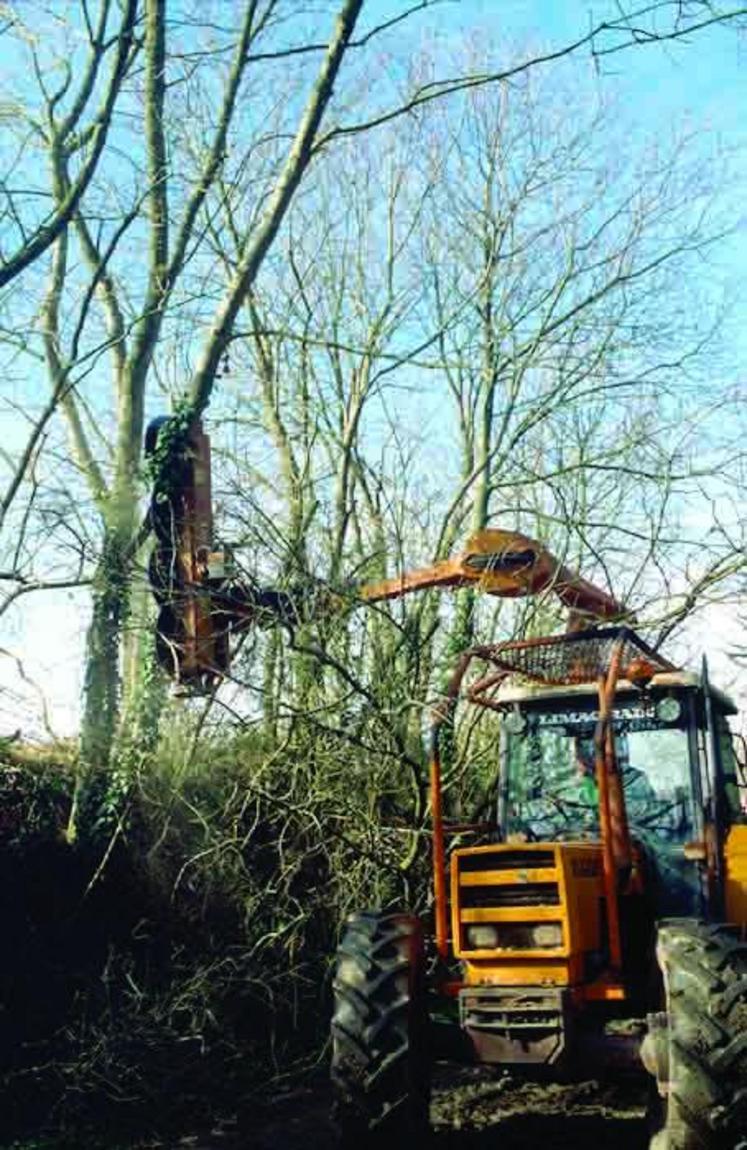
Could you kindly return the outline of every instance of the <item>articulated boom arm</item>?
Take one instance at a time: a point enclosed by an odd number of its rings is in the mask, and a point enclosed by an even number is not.
[[[596,619],[619,619],[627,614],[626,609],[611,596],[567,568],[539,543],[517,532],[493,528],[481,531],[468,540],[466,551],[454,557],[382,582],[363,585],[359,590],[359,597],[367,601],[379,601],[397,598],[412,591],[440,587],[463,587],[475,585],[484,593],[502,597],[516,597],[539,594],[553,589],[565,607],[574,613]]]
[[[344,609],[356,602],[378,602],[394,599],[419,590],[473,586],[492,596],[517,597],[554,591],[569,610],[570,629],[590,620],[623,619],[627,610],[610,595],[569,570],[540,544],[519,533],[498,529],[483,530],[471,538],[464,553],[386,581],[363,584],[340,594],[325,588],[303,587],[292,590],[258,587],[231,577],[227,553],[215,549],[211,497],[210,443],[199,422],[180,434],[172,421],[161,419],[150,424],[146,438],[146,454],[157,460],[161,450],[169,449],[157,479],[149,517],[157,541],[149,566],[150,583],[160,608],[157,626],[157,649],[161,664],[177,681],[210,682],[227,673],[230,662],[229,636],[257,623],[291,624]]]

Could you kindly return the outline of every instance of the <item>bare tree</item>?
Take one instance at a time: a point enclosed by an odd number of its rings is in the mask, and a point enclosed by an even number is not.
[[[8,226],[18,237],[7,264],[14,285],[34,283],[19,304],[10,299],[5,333],[15,356],[43,355],[50,390],[10,468],[2,512],[11,512],[57,411],[62,410],[73,452],[72,499],[87,498],[100,526],[98,560],[72,576],[93,579],[93,610],[87,661],[84,757],[90,763],[105,764],[118,722],[121,697],[120,647],[130,616],[130,577],[140,541],[141,442],[148,393],[182,392],[181,418],[188,421],[207,408],[239,330],[251,340],[266,422],[285,470],[295,546],[303,544],[308,517],[319,515],[315,497],[306,499],[309,448],[293,438],[279,385],[279,356],[270,332],[274,321],[258,276],[288,227],[288,214],[313,162],[321,170],[348,140],[383,126],[466,90],[478,92],[585,50],[600,58],[646,43],[680,40],[708,25],[737,21],[743,9],[662,2],[616,12],[572,42],[497,69],[461,65],[455,77],[431,74],[403,94],[384,88],[379,107],[353,98],[368,47],[381,34],[400,35],[403,22],[430,6],[419,2],[358,30],[363,0],[346,0],[334,6],[335,29],[318,40],[293,41],[295,6],[275,0],[250,0],[234,11],[237,27],[214,27],[195,10],[171,25],[165,0],[146,0],[140,9],[128,4],[114,29],[115,8],[102,2],[95,27],[84,4],[72,29],[85,46],[88,62],[76,87],[73,70],[38,47],[33,31],[12,16],[12,27],[28,38],[35,69],[36,101],[27,80],[17,122],[25,127],[18,151],[28,159],[27,138],[45,161],[46,180],[38,186],[49,211],[35,218],[7,183]],[[566,268],[564,291],[529,303],[529,284],[515,290],[528,298],[510,353],[489,334],[500,290],[496,269],[505,239],[484,233],[481,268],[469,267],[472,282],[450,283],[443,267],[435,273],[442,299],[418,332],[397,289],[379,297],[365,324],[347,335],[315,331],[319,355],[312,358],[308,278],[290,267],[300,292],[292,344],[308,361],[300,378],[312,382],[324,355],[326,379],[337,387],[334,423],[325,404],[318,405],[305,424],[326,451],[335,475],[329,576],[341,577],[350,558],[360,564],[401,533],[401,525],[385,526],[386,509],[403,503],[389,497],[360,433],[364,413],[380,400],[395,367],[416,370],[419,354],[442,343],[438,367],[472,407],[463,450],[489,453],[465,470],[443,525],[441,550],[469,519],[486,519],[496,492],[515,480],[502,467],[530,442],[533,424],[507,426],[499,442],[493,434],[499,403],[522,406],[529,379],[538,398],[541,373],[534,342],[564,358],[565,383],[545,403],[560,411],[564,396],[583,394],[583,372],[575,364],[583,334],[574,300],[583,272]],[[587,290],[600,313],[615,287],[622,293],[645,269],[627,270],[625,243],[620,243],[617,265],[586,266]],[[468,333],[463,319],[475,299],[482,310],[482,382],[454,381],[453,354],[472,355],[477,333]],[[275,93],[265,78],[290,60],[295,68],[292,92]],[[345,61],[349,87],[332,96]],[[513,253],[516,284],[528,259]],[[40,298],[37,271],[44,263],[48,278]],[[38,342],[21,334],[35,318]],[[538,325],[534,336],[522,332],[531,319]],[[101,115],[87,120],[95,100]],[[23,571],[28,588],[36,578]]]
[[[648,501],[661,509],[652,515],[670,521],[674,491],[698,473],[684,428],[699,425],[704,436],[712,397],[704,386],[697,398],[687,397],[681,381],[705,374],[718,316],[700,309],[683,322],[682,292],[687,270],[721,233],[716,218],[710,219],[714,191],[689,164],[686,141],[667,156],[655,151],[630,171],[611,162],[606,148],[611,132],[609,118],[601,111],[567,113],[567,95],[562,110],[534,79],[510,89],[476,92],[444,162],[425,247],[431,303],[444,377],[454,406],[461,474],[443,520],[437,553],[446,554],[462,532],[481,530],[495,517],[532,529],[539,513],[551,538],[559,526],[567,547],[583,542],[581,559],[600,566],[619,594],[636,591],[635,565],[621,564],[619,549],[638,530],[641,542],[651,538],[642,510]],[[463,594],[460,645],[472,635],[473,596]],[[658,528],[653,546],[662,551],[667,533]],[[443,155],[442,139],[436,136],[435,151]],[[606,550],[615,571],[603,567]],[[624,542],[625,523],[633,530]],[[704,468],[718,469],[714,458]]]

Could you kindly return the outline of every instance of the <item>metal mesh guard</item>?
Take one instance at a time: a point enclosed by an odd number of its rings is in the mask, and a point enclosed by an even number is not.
[[[593,682],[608,671],[613,651],[618,642],[622,644],[620,677],[635,679],[640,671],[654,673],[675,670],[674,666],[651,648],[630,629],[617,627],[600,630],[588,630],[556,636],[502,643],[491,648],[486,654],[492,663],[504,670],[532,680],[552,685],[576,684]]]

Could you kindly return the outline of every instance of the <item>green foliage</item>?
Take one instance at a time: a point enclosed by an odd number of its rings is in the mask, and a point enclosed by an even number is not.
[[[6,972],[15,1006],[5,1021],[13,1049],[0,1070],[4,1092],[15,1103],[3,1118],[5,1139],[49,1131],[59,1145],[99,1146],[144,1137],[169,1137],[248,1111],[267,1082],[316,1064],[327,1039],[330,962],[344,916],[362,905],[415,905],[424,887],[400,867],[410,831],[403,815],[409,799],[400,759],[374,761],[359,748],[300,719],[279,743],[258,727],[235,733],[214,728],[195,742],[194,718],[184,710],[170,714],[158,755],[129,761],[125,781],[128,816],[118,836],[82,836],[71,846],[63,837],[71,786],[70,772],[13,768],[6,790],[19,796],[13,834],[0,843],[0,866],[13,901],[4,916],[23,967]]]
[[[54,840],[63,835],[67,820],[73,786],[73,773],[58,762],[27,755],[14,756],[13,761],[0,762],[0,848],[4,851],[22,852],[28,844]]]
[[[85,774],[92,770],[104,770],[107,765],[118,718],[121,687],[118,664],[121,633],[129,616],[131,563],[128,540],[114,530],[106,533],[94,580],[93,612],[88,634],[85,679],[86,712],[81,749],[81,761]]]
[[[173,492],[174,478],[179,469],[175,465],[177,461],[187,456],[189,435],[195,421],[195,413],[194,404],[186,396],[176,400],[167,421],[160,427],[154,447],[144,465],[143,472],[145,481],[156,490],[158,499],[168,499]]]

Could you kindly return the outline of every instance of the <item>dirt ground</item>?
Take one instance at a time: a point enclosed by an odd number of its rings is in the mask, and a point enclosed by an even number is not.
[[[482,1071],[439,1071],[434,1084],[432,1115],[433,1135],[430,1150],[568,1150],[645,1150],[647,1145],[644,1116],[644,1089],[638,1084],[607,1085],[591,1082],[564,1085],[523,1082],[502,1076],[486,1079]],[[195,1150],[219,1150],[220,1146],[246,1150],[334,1150],[337,1140],[329,1116],[330,1097],[324,1085],[318,1088],[296,1091],[269,1099],[253,1127],[244,1137],[196,1146]]]

